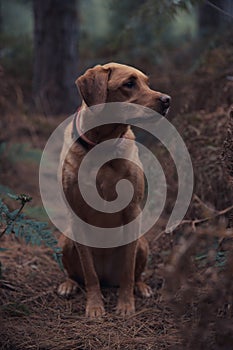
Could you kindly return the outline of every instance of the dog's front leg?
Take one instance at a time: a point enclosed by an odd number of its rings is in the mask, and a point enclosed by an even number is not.
[[[121,258],[123,262],[119,291],[119,295],[116,312],[123,316],[129,315],[135,312],[134,290],[135,278],[135,265],[136,259],[137,239],[139,235],[141,224],[140,226],[140,221],[137,217],[140,213],[140,209],[137,207],[127,208],[126,214],[125,212],[124,215],[127,222],[130,217],[134,222],[129,229],[124,227],[124,234],[128,235],[135,238],[134,241],[122,247],[122,256]]]
[[[123,255],[122,258],[123,264],[120,284],[118,301],[117,305],[116,312],[122,316],[126,316],[131,314],[135,312],[134,289],[134,282],[135,284],[134,278],[135,264],[136,252],[136,248],[137,242],[133,242],[122,247],[122,251]]]
[[[78,252],[80,259],[84,276],[86,291],[87,295],[86,310],[86,316],[92,318],[99,317],[105,314],[104,308],[100,286],[99,280],[97,274],[95,270],[91,248],[85,246],[78,243],[74,243]]]

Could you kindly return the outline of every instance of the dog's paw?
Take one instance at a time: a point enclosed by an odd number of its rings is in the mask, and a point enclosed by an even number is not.
[[[140,281],[136,283],[136,289],[142,297],[143,297],[147,298],[152,296],[153,294],[152,289],[145,283],[141,281]]]
[[[77,290],[78,285],[77,284],[76,282],[70,279],[67,279],[66,281],[60,284],[57,291],[59,295],[66,297],[73,295]]]
[[[102,317],[105,313],[104,306],[101,300],[100,302],[96,303],[98,302],[92,303],[94,302],[87,302],[86,309],[86,317],[93,319],[100,317]]]
[[[116,313],[121,316],[124,317],[131,315],[135,313],[135,305],[133,300],[128,302],[122,301],[119,300],[116,309]]]

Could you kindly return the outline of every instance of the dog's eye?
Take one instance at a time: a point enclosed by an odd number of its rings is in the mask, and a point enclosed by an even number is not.
[[[125,83],[124,82],[123,86],[131,89],[132,88],[135,86],[135,82],[133,81],[129,81]]]

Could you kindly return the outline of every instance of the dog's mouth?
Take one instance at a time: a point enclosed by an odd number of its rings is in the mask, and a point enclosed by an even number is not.
[[[152,114],[151,112],[147,114],[148,113],[142,113],[144,114],[137,117],[129,118],[127,119],[127,123],[131,124],[133,123],[137,123],[139,124],[147,122],[154,122],[158,121],[160,116],[162,117],[166,117],[169,111],[170,107],[166,107],[168,108],[164,108],[162,111],[158,111],[154,110],[154,111]],[[153,113],[155,112],[157,112],[158,113]]]
[[[167,116],[167,115],[169,111],[170,107],[168,107],[164,109],[163,110],[161,113],[163,116]]]
[[[148,122],[153,122],[158,121],[158,119],[156,120],[155,116],[150,116],[146,117],[141,117],[129,118],[127,121],[127,122],[129,125],[132,124],[140,124]],[[163,116],[160,113],[161,117]]]

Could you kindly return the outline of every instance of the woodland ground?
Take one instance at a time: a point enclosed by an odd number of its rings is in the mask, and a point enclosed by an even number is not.
[[[176,194],[176,175],[171,161],[162,147],[150,141],[150,147],[154,148],[165,169],[170,175],[168,181],[168,199],[164,213],[159,222],[147,235],[150,245],[150,257],[145,278],[154,291],[153,297],[146,300],[136,296],[136,314],[124,320],[114,314],[116,302],[116,289],[103,289],[107,314],[103,319],[94,321],[88,320],[84,317],[85,293],[81,288],[75,296],[69,299],[63,299],[56,294],[56,288],[64,278],[64,274],[53,260],[49,248],[27,246],[10,235],[1,239],[1,246],[9,249],[0,254],[2,266],[2,278],[0,282],[0,349],[24,350],[35,349],[45,350],[102,349],[110,350],[145,349],[194,349],[229,350],[233,348],[232,275],[232,237],[226,238],[225,228],[231,211],[227,210],[224,216],[221,212],[232,205],[232,188],[228,181],[220,160],[220,156],[228,122],[228,111],[232,101],[233,52],[231,44],[222,44],[208,51],[195,71],[184,76],[174,69],[165,74],[159,73],[167,78],[155,81],[162,90],[171,94],[175,105],[171,111],[172,121],[179,131],[187,145],[192,158],[195,176],[195,186],[193,199],[184,224],[173,233],[158,235],[163,229]],[[38,167],[41,150],[51,132],[62,119],[42,115],[32,116],[26,111],[22,111],[23,105],[21,90],[10,77],[6,77],[5,82],[1,87],[3,92],[1,103],[3,114],[0,124],[2,130],[1,141],[6,143],[7,147],[1,155],[2,167],[0,183],[13,189],[15,193],[28,192],[33,198],[32,206],[28,205],[27,214],[39,218],[45,218],[41,205],[38,186]],[[11,109],[11,100],[16,100],[18,104],[18,111]],[[203,222],[196,221],[204,218]]]

